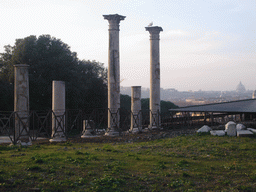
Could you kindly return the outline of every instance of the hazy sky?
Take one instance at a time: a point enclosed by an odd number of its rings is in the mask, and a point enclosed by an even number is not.
[[[126,16],[125,20],[120,22],[120,72],[122,81],[120,86],[136,86],[149,87],[149,66],[150,60],[149,43],[149,33],[144,29],[152,20],[155,26],[161,26],[163,30],[160,35],[161,88],[174,88],[180,91],[189,90],[234,90],[241,80],[247,89],[256,90],[256,0],[137,0],[18,0],[0,0],[0,16],[1,20],[0,39],[0,52],[4,51],[3,46],[9,44],[14,45],[15,39],[35,35],[49,34],[61,40],[70,46],[72,51],[77,52],[79,59],[94,60],[104,63],[107,67],[108,55],[108,21],[104,19],[102,15],[109,14],[118,14]]]

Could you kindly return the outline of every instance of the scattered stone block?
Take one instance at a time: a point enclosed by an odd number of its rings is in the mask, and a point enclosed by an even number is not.
[[[237,136],[240,137],[249,137],[254,135],[251,131],[247,130],[238,130],[237,132]]]
[[[231,121],[229,122],[225,125],[225,132],[226,132],[228,136],[236,136],[237,135],[236,124],[235,122]]]
[[[236,125],[236,129],[239,130],[246,130],[246,126],[240,123]]]
[[[251,131],[252,133],[256,133],[256,129],[251,128],[247,128],[247,130]]]
[[[206,125],[202,126],[199,130],[198,128],[197,133],[206,133],[211,131],[212,130],[209,126]]]
[[[209,132],[212,134],[210,135],[219,136],[224,136],[225,135],[225,131],[223,130],[213,130]]]
[[[225,125],[220,125],[215,129],[220,130],[224,130],[225,129]]]

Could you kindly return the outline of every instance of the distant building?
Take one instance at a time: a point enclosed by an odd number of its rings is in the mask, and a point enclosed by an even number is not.
[[[237,86],[236,88],[236,92],[241,93],[246,92],[245,86],[241,83],[241,80],[240,82]]]

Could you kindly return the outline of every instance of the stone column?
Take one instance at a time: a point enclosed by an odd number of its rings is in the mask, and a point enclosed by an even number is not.
[[[131,95],[131,125],[130,130],[132,133],[136,133],[142,131],[141,120],[142,120],[141,115],[141,86],[132,86],[131,89],[132,90]]]
[[[256,99],[256,90],[253,92],[252,99]]]
[[[15,145],[17,141],[22,143],[20,144],[31,144],[31,142],[29,136],[29,80],[28,69],[29,65],[23,64],[16,64],[18,65],[14,65],[14,112],[16,112],[15,117],[15,130],[14,139],[14,143]]]
[[[164,30],[162,28],[157,26],[152,26],[154,27],[146,27],[146,31],[149,31],[150,35],[150,123],[149,128],[152,129],[160,128],[160,73],[159,44],[159,37],[160,37],[159,33]]]
[[[115,14],[113,15],[103,15],[104,19],[108,20],[109,22],[109,40],[108,61],[108,114],[108,130],[105,135],[110,136],[114,136],[119,135],[118,128],[119,130],[119,122],[120,116],[119,118],[120,98],[120,77],[119,56],[119,25],[120,21],[125,19],[125,16],[117,15],[119,14]]]
[[[50,142],[55,142],[66,141],[65,130],[65,82],[61,81],[53,81],[52,84],[52,135],[52,139],[50,139]]]

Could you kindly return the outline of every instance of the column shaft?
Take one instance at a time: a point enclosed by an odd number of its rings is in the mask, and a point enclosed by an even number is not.
[[[160,27],[154,26],[156,27],[146,27],[146,30],[149,31],[150,35],[150,123],[149,127],[153,129],[155,128],[159,128],[160,124],[160,71],[159,42],[159,34],[161,30],[162,32],[162,28]]]
[[[141,123],[142,118],[141,115],[141,86],[132,86],[131,89],[132,90],[131,95],[131,126],[130,131],[134,132],[138,132],[142,130]]]
[[[52,139],[50,139],[50,142],[64,141],[66,140],[65,131],[65,82],[61,81],[53,81],[52,84],[52,113]]]
[[[108,117],[108,129],[113,131],[118,129],[119,127],[119,122],[120,116],[119,118],[120,98],[120,76],[119,55],[119,24],[121,20],[124,20],[125,16],[121,16],[121,15],[116,14],[114,15],[103,15],[104,19],[108,20],[109,22],[109,39],[108,60],[108,110],[109,108]]]
[[[29,142],[29,80],[28,69],[29,65],[23,64],[17,64],[19,65],[14,65],[14,111],[16,112],[15,119],[15,129],[14,142],[16,143],[18,139],[19,140],[27,142]]]

